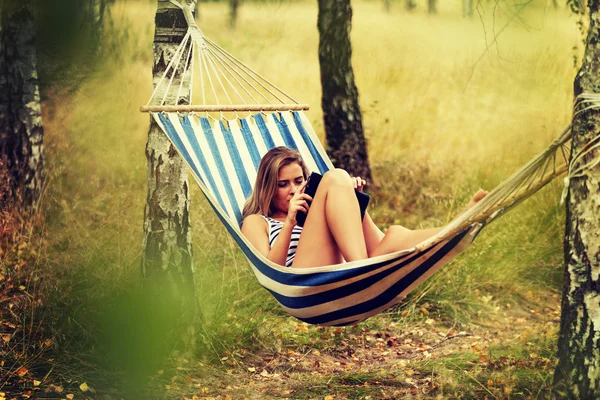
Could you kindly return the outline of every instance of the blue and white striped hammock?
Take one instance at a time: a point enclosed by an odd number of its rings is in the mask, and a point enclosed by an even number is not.
[[[494,190],[480,202],[447,225],[440,233],[410,249],[373,258],[343,264],[311,268],[287,268],[269,261],[253,247],[240,231],[241,210],[253,187],[261,158],[272,147],[284,145],[298,151],[310,170],[322,173],[334,168],[302,110],[307,109],[205,37],[195,23],[189,9],[171,1],[183,9],[189,29],[148,103],[141,111],[149,111],[185,161],[203,193],[219,218],[245,255],[260,284],[267,289],[289,314],[307,323],[325,325],[347,325],[357,323],[398,303],[412,290],[467,248],[484,225],[535,192],[564,170],[555,161],[570,137],[568,128],[553,144]],[[174,77],[194,77],[194,61],[197,55],[200,74],[216,73],[210,83],[216,106],[207,106],[205,88],[202,82],[203,106],[192,106],[193,95],[189,93],[188,106],[179,106],[184,79],[178,83]],[[218,105],[217,88],[231,100],[226,87],[237,95],[244,93],[257,100],[250,90],[262,89],[261,98],[275,98],[274,103],[249,104],[244,100],[242,105]],[[210,112],[262,111],[244,118],[216,119],[208,117]],[[157,100],[162,81],[166,83],[162,100]],[[186,84],[187,92],[192,92],[193,81]],[[214,68],[220,64],[224,66],[226,74]],[[213,86],[213,81],[221,83],[220,89]],[[291,104],[284,104],[282,96],[286,97]],[[178,87],[177,96],[171,89]],[[258,84],[249,86],[253,79]],[[167,93],[171,101],[166,104]]]
[[[190,167],[192,173],[213,209],[246,256],[260,284],[268,290],[287,312],[301,320],[312,324],[333,325],[347,325],[361,321],[401,301],[412,289],[455,257],[469,245],[478,229],[478,225],[463,230],[451,239],[432,244],[418,251],[412,249],[375,258],[332,266],[305,269],[287,268],[270,262],[253,247],[240,231],[241,210],[252,189],[260,160],[270,148],[283,145],[299,151],[308,168],[323,174],[333,167],[306,118],[302,112],[282,112],[266,115],[259,114],[226,124],[222,121],[212,121],[208,118],[174,113],[154,113],[155,119]]]

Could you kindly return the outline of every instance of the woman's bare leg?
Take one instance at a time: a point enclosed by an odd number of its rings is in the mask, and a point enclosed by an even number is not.
[[[416,245],[437,234],[443,228],[434,228],[418,230],[411,230],[398,225],[395,225],[388,228],[387,232],[379,244],[372,253],[368,253],[370,257],[386,254],[411,248]],[[480,189],[471,199],[466,208],[467,209],[471,208],[488,194],[488,192]]]
[[[363,234],[369,258],[378,246],[382,240],[384,236],[383,232],[378,228],[371,218],[368,212],[366,212],[362,224]]]
[[[295,256],[293,267],[302,268],[336,264],[344,260],[349,261],[364,259],[368,257],[360,216],[360,211],[351,178],[345,171],[337,169],[327,172],[324,176],[312,201]]]
[[[394,225],[389,227],[380,243],[370,255],[372,257],[408,249],[437,234],[442,228],[434,228],[418,230],[411,230],[398,225]]]

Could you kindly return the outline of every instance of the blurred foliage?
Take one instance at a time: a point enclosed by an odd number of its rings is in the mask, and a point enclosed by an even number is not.
[[[102,56],[102,49],[104,34],[104,17],[108,15],[108,0],[81,1],[77,0],[29,0],[35,12],[36,32],[36,43],[38,58],[38,70],[43,98],[47,99],[50,94],[57,90],[74,90],[80,85],[82,81],[91,75]]]

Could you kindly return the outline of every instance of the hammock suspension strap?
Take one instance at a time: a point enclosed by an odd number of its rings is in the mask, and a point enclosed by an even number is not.
[[[223,118],[223,112],[237,112],[246,111],[250,112],[273,111],[293,111],[308,110],[308,105],[299,102],[205,36],[196,23],[190,7],[175,0],[169,0],[183,11],[188,26],[188,30],[156,86],[147,104],[139,109],[143,112],[219,112]],[[201,101],[194,101],[194,78],[197,73],[200,78]],[[179,104],[183,90],[189,91],[189,99],[186,104]],[[172,87],[175,81],[179,86],[176,92]],[[158,93],[163,93],[161,98]]]

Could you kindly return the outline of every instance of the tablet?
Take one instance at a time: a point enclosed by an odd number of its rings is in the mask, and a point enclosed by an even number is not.
[[[314,197],[316,193],[319,184],[322,178],[320,174],[313,172],[309,177],[305,188],[304,193],[310,195],[308,196]],[[355,189],[356,196],[360,209],[361,215],[361,219],[363,219],[371,196]],[[299,211],[296,216],[297,225],[302,227],[306,221],[307,213]]]

